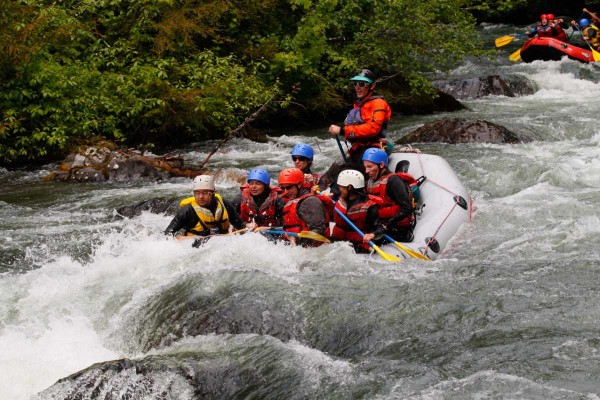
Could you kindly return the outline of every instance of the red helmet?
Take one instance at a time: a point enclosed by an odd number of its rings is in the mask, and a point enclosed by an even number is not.
[[[546,15],[548,20],[554,20],[555,18],[554,14],[548,14]]]
[[[548,15],[546,14],[542,14],[540,17],[540,21],[544,19],[548,19]]]
[[[283,185],[299,185],[304,184],[304,173],[300,169],[294,168],[287,168],[282,171],[279,175],[278,181],[280,186]]]

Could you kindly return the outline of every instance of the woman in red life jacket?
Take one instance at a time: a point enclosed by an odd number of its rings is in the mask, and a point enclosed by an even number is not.
[[[310,145],[303,143],[297,143],[293,148],[291,154],[295,168],[299,169],[305,174],[305,187],[309,190],[319,183],[321,176],[316,173],[312,173],[311,168],[314,157],[314,150]],[[322,191],[324,188],[320,188]]]
[[[349,158],[348,162],[353,168],[363,171],[362,156],[365,150],[372,147],[381,148],[387,144],[386,136],[388,123],[391,117],[391,109],[388,103],[380,96],[375,94],[376,78],[372,71],[368,69],[362,69],[350,80],[354,87],[356,98],[353,109],[349,113],[344,122],[344,126],[330,125],[328,132],[333,135],[342,135],[352,145],[348,152]]]
[[[527,32],[527,36],[532,38],[536,36],[543,37],[550,37],[555,38],[562,41],[568,41],[568,36],[562,27],[560,23],[554,23],[555,16],[552,14],[542,14],[540,17],[540,23],[536,27],[536,29]]]
[[[281,195],[286,203],[283,210],[283,227],[285,231],[293,232],[297,233],[305,231],[312,231],[326,237],[330,237],[329,230],[329,216],[330,212],[333,207],[333,203],[328,197],[313,194],[304,187],[304,175],[301,170],[294,168],[289,168],[282,171],[279,175],[279,186],[282,192]],[[284,237],[294,245],[298,244],[304,246],[316,246],[322,243],[313,240],[297,238],[293,236]]]
[[[367,193],[371,195],[379,197],[382,201],[379,205],[379,216],[387,234],[400,242],[410,242],[413,238],[413,230],[416,223],[412,193],[408,185],[404,179],[415,179],[407,174],[401,173],[393,173],[388,170],[388,158],[386,153],[382,149],[367,149],[363,156],[363,161],[369,180],[367,186]]]
[[[258,167],[250,171],[247,180],[247,184],[241,188],[241,193],[234,199],[233,204],[242,220],[246,223],[246,229],[253,230],[259,227],[280,227],[282,224],[282,219],[284,202],[278,195],[278,189],[270,187],[270,177],[267,171]]]
[[[377,203],[368,196],[365,191],[365,182],[363,174],[359,171],[355,170],[343,170],[338,177],[337,182],[341,195],[335,206],[339,210],[357,227],[366,235],[361,237],[337,212],[333,212],[335,225],[332,234],[332,239],[350,241],[357,253],[364,253],[369,252],[369,242],[373,240],[378,240],[383,236],[384,230],[379,218]]]

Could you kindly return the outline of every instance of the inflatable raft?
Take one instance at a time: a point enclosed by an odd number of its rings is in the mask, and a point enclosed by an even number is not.
[[[572,59],[587,63],[594,61],[592,53],[589,49],[585,49],[559,40],[554,38],[544,37],[536,37],[526,41],[524,45],[521,47],[520,54],[522,60],[528,63],[536,60],[553,61],[557,61],[566,56]]]
[[[463,224],[471,221],[472,213],[472,202],[471,198],[452,168],[443,158],[435,155],[421,153],[414,149],[402,149],[391,154],[389,160],[389,170],[397,172],[407,172],[417,179],[424,177],[419,189],[419,197],[417,205],[417,223],[414,230],[414,238],[412,242],[404,242],[400,244],[433,260],[437,259]],[[385,252],[401,258],[412,258],[394,244],[387,244],[379,247]]]

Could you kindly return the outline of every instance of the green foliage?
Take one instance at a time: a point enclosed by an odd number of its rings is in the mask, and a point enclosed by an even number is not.
[[[271,98],[271,108],[284,107],[293,99],[311,110],[324,114],[346,106],[342,93],[348,90],[347,79],[359,67],[371,67],[381,76],[399,75],[407,79],[415,93],[430,90],[427,74],[452,68],[465,54],[475,52],[473,20],[463,9],[460,0],[418,2],[402,0],[85,0],[56,2],[48,0],[0,1],[0,162],[7,163],[61,155],[72,146],[98,136],[130,144],[176,145],[192,140],[221,136],[233,130],[250,114]]]

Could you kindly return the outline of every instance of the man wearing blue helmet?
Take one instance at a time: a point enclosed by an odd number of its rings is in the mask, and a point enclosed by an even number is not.
[[[294,167],[301,170],[305,176],[305,187],[309,189],[318,184],[321,177],[319,174],[311,172],[311,168],[314,157],[314,152],[313,148],[309,145],[304,143],[297,143],[293,148],[291,153],[292,159],[294,163]],[[324,188],[321,188],[322,191]]]
[[[382,200],[378,205],[379,218],[384,226],[387,233],[392,237],[398,241],[405,242],[410,242],[413,238],[413,230],[416,223],[416,219],[414,213],[414,203],[411,191],[408,185],[400,176],[388,170],[388,157],[384,150],[371,148],[365,151],[362,158],[365,169],[369,179],[367,186],[367,193],[374,196],[378,197]]]
[[[599,40],[599,29],[595,25],[591,24],[588,19],[582,18],[578,24],[573,20],[572,22],[574,29],[578,29],[582,36],[583,42],[578,46],[582,47],[587,48],[589,42],[589,46],[592,46],[593,50],[598,50]]]
[[[388,103],[380,96],[375,94],[376,78],[372,71],[368,69],[362,69],[350,80],[355,90],[356,98],[353,109],[349,113],[344,122],[344,126],[330,125],[328,132],[333,135],[342,135],[352,145],[348,152],[350,164],[362,170],[361,158],[364,151],[372,147],[381,148],[387,145],[386,133],[388,123],[391,117],[391,109]]]
[[[270,176],[266,170],[259,168],[255,168],[250,171],[247,180],[247,184],[242,187],[242,192],[234,199],[233,204],[241,219],[245,222],[248,229],[253,230],[259,227],[278,227],[282,225],[282,217],[284,202],[278,195],[278,193],[274,188],[270,187]]]

